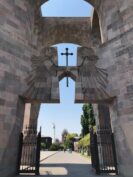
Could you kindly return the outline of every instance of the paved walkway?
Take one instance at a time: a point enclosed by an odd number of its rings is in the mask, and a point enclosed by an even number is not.
[[[41,153],[41,160],[40,171],[40,175],[44,177],[97,177],[91,166],[91,163],[89,159],[78,154],[74,152],[71,153],[67,152],[47,152],[43,151],[45,152]],[[100,177],[108,177],[105,175],[100,175]],[[23,176],[26,177],[28,176]]]
[[[41,155],[40,160],[41,162],[48,158],[49,158],[59,152],[53,151],[41,151]]]

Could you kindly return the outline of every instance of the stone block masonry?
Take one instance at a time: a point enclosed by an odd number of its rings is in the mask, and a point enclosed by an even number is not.
[[[31,63],[30,60],[32,49],[29,43],[29,37],[27,34],[31,26],[28,26],[29,20],[33,21],[34,19],[34,6],[26,0],[21,1],[21,0],[15,1],[17,0],[2,0],[0,3],[0,176],[5,177],[14,175],[16,171],[16,166],[18,147],[18,140],[19,134],[22,128],[24,109],[24,103],[19,96],[24,92],[26,84],[25,79],[31,67]],[[33,19],[27,18],[28,17],[32,17]]]

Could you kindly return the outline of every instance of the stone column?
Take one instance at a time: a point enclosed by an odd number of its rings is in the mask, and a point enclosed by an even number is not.
[[[37,130],[37,122],[40,109],[40,104],[35,103],[37,104],[34,103],[32,104],[31,105],[31,112],[29,125],[35,127]]]
[[[25,78],[27,77],[31,67],[31,63],[30,58],[31,60],[32,51],[31,40],[34,35],[30,34],[31,31],[33,31],[34,13],[34,5],[33,1],[23,0],[16,0],[18,1],[12,0],[2,0],[0,3],[0,177],[14,176],[16,171],[16,167],[18,151],[18,145],[19,135],[22,129],[22,125],[24,114],[24,106],[25,104],[22,98],[20,97],[26,89],[26,83]]]
[[[36,103],[27,103],[25,106],[25,112],[24,117],[23,130],[27,127],[34,127],[37,131],[37,122],[40,108],[40,104]]]
[[[23,130],[27,127],[25,126],[29,126],[31,115],[30,117],[31,113],[31,103],[27,103],[26,105],[25,103],[25,109],[24,116],[23,129]]]

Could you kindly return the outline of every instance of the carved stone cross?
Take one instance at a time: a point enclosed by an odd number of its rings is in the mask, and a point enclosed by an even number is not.
[[[71,55],[72,57],[73,53],[69,53],[68,50],[70,49],[66,48],[66,53],[61,53],[61,55],[65,55],[66,57],[66,69],[68,69],[68,56]],[[67,88],[69,86],[69,82],[68,77],[67,75],[67,83],[66,81]]]

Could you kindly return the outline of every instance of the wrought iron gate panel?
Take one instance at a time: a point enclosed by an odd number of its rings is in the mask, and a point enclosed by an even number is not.
[[[114,140],[114,136],[111,130],[107,129],[104,129],[97,131],[97,134],[92,131],[90,133],[91,147],[91,151],[92,167],[96,169],[96,173],[98,174],[103,173],[114,173],[118,174],[117,164],[115,148]]]
[[[19,151],[18,164],[18,174],[21,173],[35,173],[37,175],[39,174],[39,170],[40,154],[40,149],[41,135],[41,131],[37,136],[36,128],[34,127],[26,127],[25,131],[22,134],[21,132],[20,139]]]
[[[99,161],[98,150],[97,141],[97,137],[96,132],[95,134],[92,128],[90,131],[90,147],[91,155],[92,167],[95,168],[96,172],[96,174],[100,174]]]

